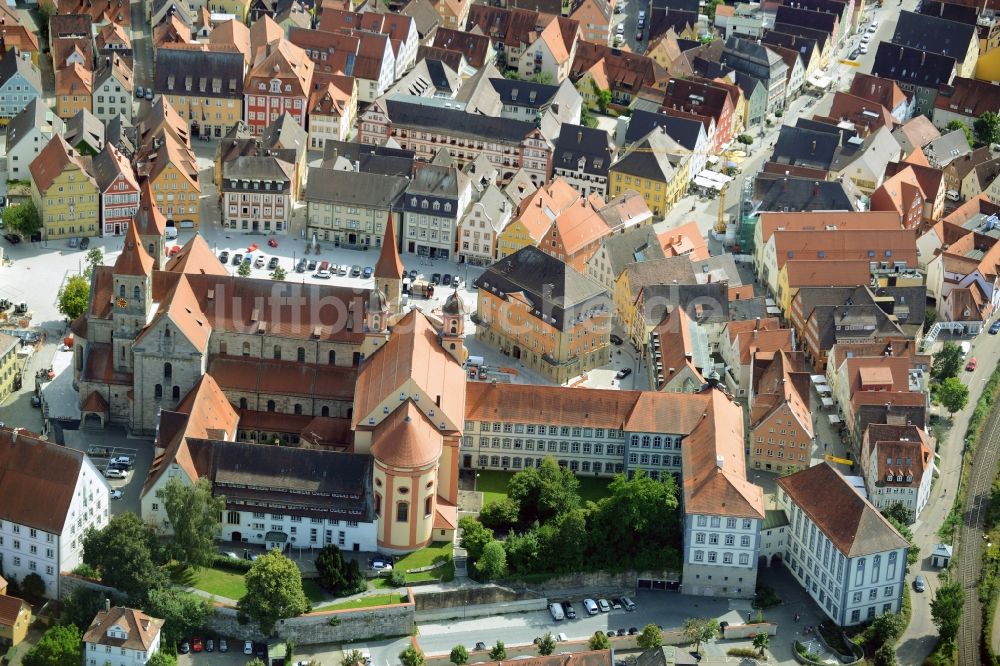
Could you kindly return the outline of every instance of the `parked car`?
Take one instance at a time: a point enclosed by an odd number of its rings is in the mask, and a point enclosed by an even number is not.
[[[78,239],[75,237],[71,237],[68,242],[68,246],[71,248],[77,248],[78,244]]]
[[[187,654],[191,651],[190,644],[186,641],[182,641],[178,647],[178,652],[182,654]]]
[[[562,604],[565,616],[570,619],[576,619],[577,615],[570,601],[563,601]]]
[[[860,54],[860,50],[859,49],[855,49],[850,52],[850,53],[848,57],[849,60],[856,60]]]
[[[623,21],[617,25],[616,30],[616,34],[620,35],[624,35],[624,30],[625,26]]]
[[[452,276],[449,274],[445,273],[442,277],[442,279],[441,284],[446,286],[451,284],[452,282]]]
[[[193,652],[202,652],[204,648],[202,639],[198,637],[192,638],[192,643],[191,647]]]
[[[347,275],[349,270],[348,266],[345,263],[344,265],[340,265],[338,266],[337,275],[341,277],[342,277]]]
[[[273,270],[279,267],[279,259],[276,257],[272,257],[269,261],[267,266],[269,270]]]
[[[113,479],[124,479],[128,476],[126,471],[120,469],[108,468],[105,473],[106,478]]]
[[[144,96],[146,100],[153,100],[153,93],[152,89],[147,87],[145,90],[145,92]]]
[[[441,274],[439,273],[433,273],[431,279],[431,284],[436,286],[441,284]]]
[[[636,610],[636,604],[628,597],[621,598],[621,603],[625,610],[630,612]]]
[[[329,262],[324,260],[320,263],[319,268],[322,271],[328,271],[330,268],[330,264]]]
[[[562,607],[561,604],[555,603],[550,603],[549,606],[549,611],[554,621],[558,622],[564,620],[566,616]]]
[[[992,335],[995,335],[1000,332],[1000,320],[996,320],[990,327],[988,332]]]
[[[363,269],[362,276],[362,277],[366,279],[371,277],[373,273],[373,268],[369,266],[367,266]]]
[[[867,33],[861,37],[861,42],[865,44],[869,43],[871,40],[871,34]]]
[[[623,343],[623,339],[619,336],[615,334],[610,334],[609,338],[612,344],[617,345],[622,345]]]
[[[965,367],[965,370],[970,372],[975,370],[977,366],[977,360],[974,356],[968,360],[968,361]]]
[[[263,268],[265,265],[265,259],[263,255],[258,255],[258,256],[254,263],[254,267],[257,268]]]
[[[110,499],[115,500],[121,499],[123,495],[123,491],[119,489],[116,489],[111,491],[110,495]]]
[[[868,52],[868,46],[865,44],[861,44],[859,48],[860,53],[863,54],[867,54]]]
[[[331,278],[331,274],[327,271],[323,269],[321,269],[316,272],[313,275],[314,278],[327,280]]]
[[[599,611],[597,603],[591,598],[585,598],[582,603],[584,608],[589,615],[596,615]]]
[[[237,266],[238,266],[242,263],[243,259],[243,255],[241,253],[237,253],[233,255],[232,264],[232,265]]]
[[[609,601],[613,610],[622,610],[622,606],[619,600],[614,598]]]
[[[416,279],[418,275],[418,271],[414,269],[409,271],[408,277],[412,280]]]
[[[141,87],[137,86],[135,91],[135,95],[136,99],[143,99],[144,95],[144,89]]]
[[[461,282],[459,276],[456,274],[452,279],[452,283],[451,281],[452,286],[456,288],[459,287]]]
[[[40,397],[36,395],[32,395],[31,398],[31,406],[35,408],[40,408],[41,406],[41,401]]]
[[[228,652],[228,643],[226,639],[220,639],[219,642],[219,652],[223,653]]]
[[[131,458],[128,456],[117,456],[110,459],[109,463],[113,465],[123,464],[124,465],[131,465]]]
[[[220,263],[224,264],[228,263],[230,255],[229,251],[224,251],[220,253],[219,257]]]
[[[213,639],[210,638],[206,640],[205,645],[205,651],[208,652],[213,652],[215,647],[215,644]]]
[[[85,250],[89,248],[90,241],[89,237],[84,237],[80,240],[79,247],[81,250]]]
[[[371,568],[376,571],[392,571],[393,567],[391,561],[385,558],[373,558],[370,563]]]
[[[486,644],[484,642],[480,641],[481,642],[477,642],[475,646],[475,650],[479,651],[486,650],[487,648]]]
[[[253,655],[253,642],[248,640],[244,642],[243,654],[248,655]]]
[[[917,575],[914,580],[913,585],[915,591],[923,593],[926,589],[926,583],[924,577],[921,575]]]
[[[308,264],[307,260],[303,258],[304,259],[300,259],[295,269],[297,273],[304,273],[306,270]]]
[[[12,233],[8,233],[3,236],[3,238],[13,245],[19,244],[22,241],[19,235]]]
[[[644,37],[643,31],[639,30],[636,34],[636,41],[640,41],[639,42],[643,41]]]
[[[617,635],[615,630],[611,629],[608,629],[605,633],[606,636],[610,637],[614,637]]]
[[[616,379],[623,379],[627,377],[632,374],[632,368],[623,368],[616,373]]]
[[[599,599],[597,603],[599,608],[601,612],[610,612],[611,606],[606,599]]]
[[[630,627],[628,631],[628,635],[633,636],[638,634],[638,629],[635,627]]]
[[[307,270],[312,271],[316,269],[317,267],[317,261],[315,260],[308,260]]]
[[[350,277],[359,277],[361,274],[361,269],[360,265],[353,265],[350,270]]]

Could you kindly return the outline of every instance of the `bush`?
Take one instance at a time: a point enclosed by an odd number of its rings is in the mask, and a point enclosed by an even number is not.
[[[738,647],[734,648],[730,648],[726,653],[730,656],[743,658],[758,659],[760,656],[759,652],[755,649],[742,647]]]
[[[244,574],[248,571],[252,565],[252,560],[234,558],[219,554],[215,556],[211,563],[211,567],[237,573]]]
[[[766,586],[762,586],[757,589],[753,603],[753,608],[767,608],[779,605],[782,601],[773,588]]]
[[[391,585],[395,587],[404,587],[406,584],[406,575],[404,571],[400,570],[393,570],[389,576],[389,580]]]

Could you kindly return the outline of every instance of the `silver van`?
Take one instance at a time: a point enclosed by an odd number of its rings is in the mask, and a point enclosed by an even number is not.
[[[561,621],[565,619],[565,614],[561,604],[557,603],[549,603],[549,611],[555,621]]]
[[[599,610],[596,602],[593,599],[587,598],[583,600],[583,604],[584,608],[588,614],[592,616],[598,614]]]

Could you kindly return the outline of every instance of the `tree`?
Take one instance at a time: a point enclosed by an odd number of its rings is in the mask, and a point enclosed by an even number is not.
[[[30,601],[38,601],[45,597],[46,588],[44,580],[36,573],[32,572],[25,576],[21,583],[21,591]]]
[[[332,544],[324,547],[316,558],[315,563],[319,577],[320,586],[338,596],[344,596],[357,593],[366,589],[367,584],[356,560],[345,561],[339,548]]]
[[[575,509],[569,512],[560,514],[548,523],[538,529],[538,533],[541,561],[546,563],[546,569],[561,572],[579,571],[584,566],[584,549],[579,546],[587,543],[587,512],[582,509]]]
[[[639,636],[635,639],[635,643],[644,650],[649,650],[660,647],[663,643],[663,633],[657,625],[653,624],[648,624],[639,632]]]
[[[463,666],[469,662],[469,654],[464,645],[457,645],[450,650],[449,661],[456,666]]]
[[[956,344],[952,342],[946,342],[941,349],[937,353],[933,354],[932,361],[931,375],[934,380],[941,382],[950,377],[957,377],[961,370],[964,358],[964,354],[961,348]]]
[[[874,645],[882,645],[884,644],[895,645],[897,640],[902,634],[906,627],[905,621],[902,615],[894,613],[883,613],[874,619],[869,629],[869,644]]]
[[[503,641],[498,640],[489,652],[489,658],[493,661],[502,661],[506,659],[507,655]]]
[[[343,666],[366,666],[366,661],[363,653],[359,650],[355,649],[345,653],[341,660],[340,665]]]
[[[299,616],[308,610],[309,604],[303,591],[300,571],[296,565],[277,550],[273,550],[255,560],[245,577],[247,593],[239,601],[237,606],[241,618],[255,620],[265,635],[270,635],[277,620]]]
[[[906,507],[902,502],[895,502],[881,510],[882,515],[888,519],[893,519],[905,525],[910,523],[913,518],[911,510]]]
[[[959,582],[951,582],[939,587],[931,604],[932,620],[938,628],[941,640],[948,643],[954,641],[959,628],[963,610],[964,600],[964,593]]]
[[[886,643],[879,648],[874,655],[873,662],[873,666],[898,666],[898,661],[894,644]]]
[[[547,632],[539,638],[537,644],[539,655],[544,656],[551,655],[555,650],[557,646],[555,638],[550,632]]]
[[[104,253],[102,249],[98,247],[94,247],[89,250],[86,256],[87,267],[84,271],[84,275],[89,278],[95,268],[102,265],[104,261]]]
[[[480,559],[476,561],[475,567],[480,577],[484,580],[491,580],[502,578],[507,575],[506,552],[502,543],[495,541],[491,541],[484,548]]]
[[[247,662],[246,666],[268,666],[260,659],[255,657]]]
[[[480,512],[479,517],[479,521],[486,527],[495,530],[505,530],[516,525],[518,521],[520,508],[517,502],[508,497],[504,497],[486,505]]]
[[[753,639],[753,647],[758,650],[760,656],[764,658],[765,652],[769,645],[769,636],[767,631],[756,634]]]
[[[220,533],[219,516],[225,511],[225,496],[213,496],[211,484],[208,479],[203,477],[193,484],[185,485],[178,477],[172,477],[155,495],[163,501],[170,524],[173,530],[172,542],[174,559],[183,564],[191,566],[204,566],[210,563],[215,556],[215,540]]]
[[[538,529],[521,534],[511,534],[504,540],[504,546],[507,556],[508,570],[513,573],[533,573],[539,562],[540,546]]]
[[[961,410],[967,405],[969,397],[969,388],[956,377],[949,377],[939,384],[935,393],[936,400],[952,414]]]
[[[551,74],[547,72],[540,72],[531,77],[530,81],[541,84],[550,85],[553,83],[553,78]]]
[[[679,538],[678,493],[673,475],[666,475],[661,479],[653,479],[641,470],[637,470],[631,479],[618,474],[608,486],[609,495],[599,501],[588,525],[591,535],[589,541],[595,549],[591,556],[597,565],[616,566],[623,560],[640,569],[667,566],[676,563],[670,558],[676,558]]]
[[[965,135],[968,145],[972,147],[975,143],[972,131],[967,124],[959,120],[955,119],[948,123],[945,128],[948,133],[958,129],[962,130]]]
[[[240,277],[249,277],[251,273],[251,263],[248,261],[242,261],[238,267],[237,272]]]
[[[543,523],[557,514],[573,510],[579,506],[580,500],[578,492],[579,482],[575,475],[566,467],[560,467],[552,456],[548,456],[542,462],[540,466],[526,469],[514,475],[508,483],[508,496],[517,503],[520,508],[521,524],[529,525],[536,521]]]
[[[89,627],[97,612],[103,609],[105,596],[101,591],[81,586],[73,590],[64,602],[63,610],[59,618],[60,624],[73,624],[83,632]]]
[[[610,641],[606,634],[602,631],[596,631],[591,637],[588,642],[588,646],[590,650],[605,650],[610,648]]]
[[[987,111],[974,121],[973,126],[974,134],[977,141],[981,144],[989,146],[996,143],[1000,143],[1000,115],[993,111]]]
[[[598,121],[588,106],[585,105],[581,107],[580,125],[589,128],[596,128],[598,125]]]
[[[41,218],[37,208],[31,200],[15,206],[8,207],[3,210],[2,217],[5,227],[11,232],[18,234],[23,237],[29,237],[41,230],[42,226]]]
[[[287,274],[285,269],[278,265],[270,274],[271,279],[275,281],[285,281]]]
[[[684,620],[683,634],[688,640],[696,643],[696,651],[700,652],[700,644],[711,640],[717,636],[718,632],[718,622],[713,618],[688,618]]]
[[[102,582],[126,594],[131,604],[141,606],[149,590],[166,585],[166,576],[155,562],[158,545],[155,533],[134,513],[127,512],[113,516],[102,530],[89,530],[83,539],[83,559],[85,563],[94,567],[100,572]]]
[[[151,655],[147,661],[146,666],[177,666],[177,657],[161,650]]]
[[[150,590],[144,610],[151,615],[165,620],[163,630],[163,644],[170,645],[179,643],[197,629],[203,627],[212,612],[212,606],[209,600],[173,587]]]
[[[920,547],[916,545],[911,529],[908,524],[899,521],[893,516],[886,516],[887,519],[908,542],[910,546],[907,552],[907,569],[919,560]]]
[[[753,143],[753,139],[750,135],[746,134],[742,134],[737,137],[738,142],[744,145],[749,146]]]
[[[87,311],[89,303],[90,284],[88,279],[80,274],[68,278],[58,293],[58,311],[71,320],[75,319]]]
[[[23,666],[79,666],[82,662],[82,633],[75,625],[58,625],[49,629],[43,634],[38,643],[25,654],[22,660]]]
[[[403,666],[423,666],[425,662],[424,654],[412,645],[410,645],[398,655]]]
[[[479,521],[472,517],[467,516],[459,519],[459,526],[462,535],[460,542],[461,547],[467,551],[468,558],[474,561],[478,560],[481,556],[484,548],[487,544],[493,541],[493,531],[482,525]]]

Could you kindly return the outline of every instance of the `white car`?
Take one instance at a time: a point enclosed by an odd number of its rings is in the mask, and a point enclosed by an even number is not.
[[[123,493],[121,489],[116,489],[111,491],[110,495],[110,499],[115,500],[121,499],[123,497]]]
[[[130,457],[126,456],[118,456],[110,459],[109,464],[112,465],[120,464],[125,465],[130,465],[131,461]]]
[[[624,33],[625,27],[624,22],[617,24],[616,30],[616,34],[621,35],[625,34]]]
[[[248,640],[244,642],[244,646],[243,653],[246,655],[253,655],[253,642]]]
[[[108,469],[105,473],[106,478],[113,479],[123,479],[127,478],[127,474],[124,470],[116,469]]]
[[[862,54],[867,54],[868,52],[868,46],[865,44],[861,44],[859,48],[859,52]]]
[[[873,21],[868,28],[868,32],[872,33],[876,32],[878,27],[878,23],[877,21]]]
[[[866,44],[870,42],[871,40],[871,36],[870,34],[866,34],[862,36],[861,41],[862,43]]]

